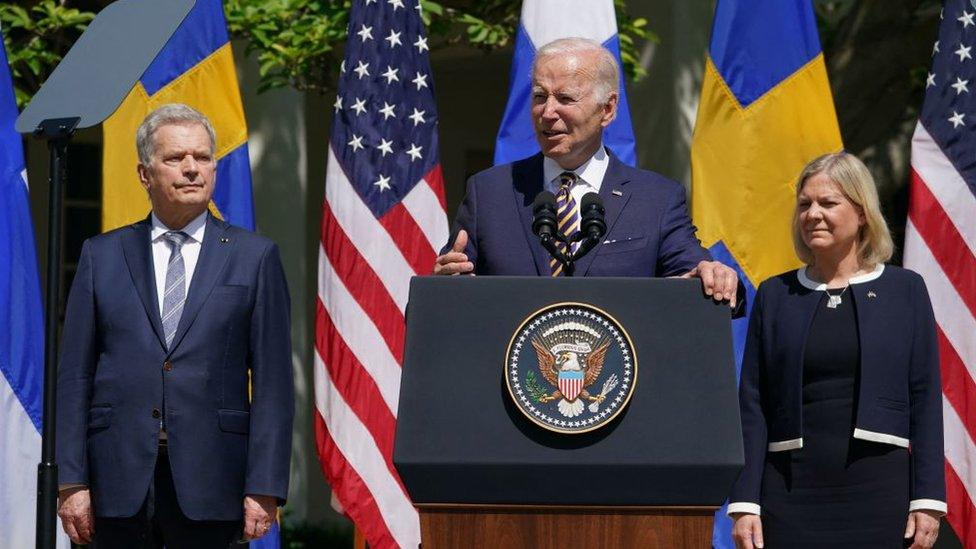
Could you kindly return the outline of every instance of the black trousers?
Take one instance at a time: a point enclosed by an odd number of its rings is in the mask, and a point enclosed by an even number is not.
[[[190,519],[184,515],[178,504],[166,446],[161,444],[154,475],[154,481],[150,487],[146,500],[135,516],[122,518],[107,518],[95,517],[95,533],[92,547],[96,549],[162,549],[164,545],[168,549],[226,549],[241,537],[242,525],[241,521],[198,521]]]

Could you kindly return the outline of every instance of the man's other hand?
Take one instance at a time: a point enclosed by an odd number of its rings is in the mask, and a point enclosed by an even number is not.
[[[707,261],[703,260],[693,269],[681,277],[684,278],[701,278],[704,293],[717,301],[728,300],[731,308],[736,309],[738,278],[735,270],[717,261]]]
[[[63,529],[73,543],[80,545],[86,545],[91,543],[94,533],[94,524],[89,487],[85,486],[75,486],[59,491],[59,500],[58,515],[61,519]]]
[[[437,257],[433,273],[436,275],[454,275],[472,273],[474,269],[474,264],[468,260],[468,256],[464,253],[468,240],[468,236],[465,230],[461,229],[458,233],[451,250],[449,252]]]
[[[244,512],[244,540],[251,540],[257,539],[265,535],[270,529],[277,516],[277,498],[274,496],[256,495],[245,495],[243,506]]]

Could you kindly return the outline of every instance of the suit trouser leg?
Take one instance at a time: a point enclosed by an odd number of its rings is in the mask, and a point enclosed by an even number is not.
[[[95,518],[95,542],[93,546],[97,549],[130,549],[134,548],[161,549],[164,545],[168,549],[225,549],[240,536],[241,525],[240,521],[196,521],[185,516],[178,503],[166,446],[161,446],[155,469],[154,480],[142,508],[135,516],[123,518]]]

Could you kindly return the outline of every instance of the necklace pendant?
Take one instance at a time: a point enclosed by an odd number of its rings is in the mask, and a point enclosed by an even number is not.
[[[842,303],[842,299],[840,295],[829,295],[827,306],[828,308],[835,309]]]

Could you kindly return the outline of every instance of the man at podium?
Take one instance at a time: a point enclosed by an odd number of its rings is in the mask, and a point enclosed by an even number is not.
[[[714,260],[700,244],[686,209],[685,190],[681,185],[658,174],[628,166],[602,145],[602,131],[616,117],[619,89],[619,71],[614,55],[593,40],[565,37],[539,48],[533,67],[532,105],[530,113],[541,152],[513,163],[497,166],[471,176],[456,218],[457,235],[437,259],[433,273],[441,275],[468,274],[530,276],[566,276],[565,265],[550,255],[533,232],[533,204],[538,194],[547,190],[555,195],[558,231],[568,239],[580,230],[580,206],[585,195],[597,192],[605,208],[606,234],[596,246],[575,263],[575,276],[700,277],[706,294],[735,306],[738,280],[734,269]],[[578,242],[562,248],[570,253],[578,249]]]

